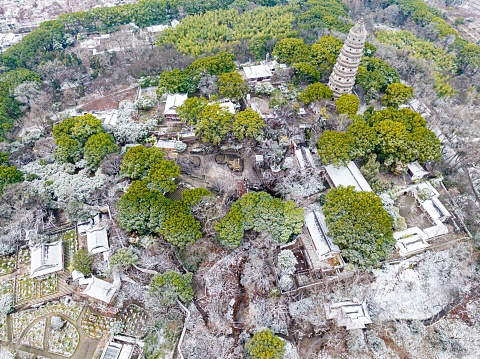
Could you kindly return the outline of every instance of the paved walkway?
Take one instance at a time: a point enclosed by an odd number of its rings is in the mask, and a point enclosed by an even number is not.
[[[0,343],[14,350],[19,350],[33,354],[37,356],[41,356],[52,359],[65,359],[66,357],[60,355],[49,353],[48,351],[30,347],[20,344],[23,337],[34,324],[39,320],[46,318],[47,322],[47,328],[50,321],[51,317],[55,315],[60,317],[75,326],[79,333],[79,344],[74,354],[69,359],[88,359],[92,358],[100,341],[99,339],[93,339],[87,336],[81,327],[81,322],[86,311],[86,307],[84,307],[77,321],[75,321],[68,317],[60,313],[54,312],[46,315],[37,319],[31,323],[29,325],[24,331],[19,339],[17,344],[1,342]],[[46,329],[44,339],[44,349],[48,349],[48,341],[49,333]],[[9,334],[9,338],[11,338],[11,323],[9,320],[8,330]]]

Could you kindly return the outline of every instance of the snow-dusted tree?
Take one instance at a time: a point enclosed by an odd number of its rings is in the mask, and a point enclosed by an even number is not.
[[[123,321],[117,320],[114,322],[113,322],[110,328],[110,332],[111,334],[116,335],[123,333],[125,330],[125,325]]]
[[[126,248],[122,248],[118,249],[115,253],[110,259],[110,265],[115,266],[119,266],[123,268],[127,268],[133,264],[137,264],[138,262],[138,255],[134,252],[133,247],[130,247]]]
[[[149,96],[147,95],[145,96],[143,96],[138,99],[136,105],[138,109],[143,110],[150,110],[155,104],[154,100]]]
[[[275,90],[272,84],[268,82],[264,82],[266,83],[259,83],[255,84],[255,93],[258,94],[264,94],[270,96],[274,91]]]
[[[169,271],[163,274],[157,274],[152,277],[149,287],[150,294],[158,299],[165,305],[170,306],[175,305],[177,300],[179,300],[186,304],[192,300],[194,293],[191,285],[193,273],[187,273],[184,275],[173,271]]]
[[[282,250],[278,256],[278,261],[281,271],[282,274],[287,275],[292,275],[295,271],[295,267],[298,262],[294,254],[291,250]]]
[[[0,298],[0,313],[4,315],[6,315],[13,311],[14,301],[14,295],[11,293],[5,293],[7,294],[3,294]]]
[[[180,153],[184,152],[187,148],[188,147],[187,144],[181,141],[176,141],[174,145],[175,149],[178,153]]]
[[[50,322],[52,329],[56,331],[60,331],[66,322],[67,321],[63,320],[60,316],[52,316]]]
[[[28,81],[22,83],[15,88],[14,93],[15,99],[20,102],[24,104],[29,105],[35,102],[38,98],[40,94],[40,83],[36,81]]]
[[[279,280],[279,288],[284,292],[288,291],[291,289],[292,289],[294,283],[291,275],[282,275]]]
[[[0,346],[0,358],[3,359],[15,359],[15,355],[11,350],[6,347],[2,346]]]

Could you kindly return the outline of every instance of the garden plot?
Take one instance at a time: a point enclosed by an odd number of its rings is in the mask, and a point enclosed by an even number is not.
[[[142,336],[145,332],[146,325],[147,321],[147,314],[145,310],[140,307],[136,305],[130,305],[123,312],[121,317],[125,319],[125,333],[132,336]]]
[[[75,352],[78,346],[80,340],[80,336],[75,326],[68,322],[67,322],[62,329],[57,331],[52,329],[49,334],[48,343],[48,350],[50,353],[57,354],[67,357],[71,357]]]
[[[0,283],[0,296],[4,294],[10,293],[14,294],[15,278],[11,278],[11,279],[1,282]]]
[[[6,341],[8,340],[7,321],[7,316],[1,313],[0,314],[0,341]]]
[[[12,341],[16,342],[28,325],[37,319],[50,313],[61,313],[74,321],[78,320],[83,308],[83,304],[72,301],[64,303],[58,301],[54,302],[50,302],[43,306],[34,309],[18,312],[11,314],[12,336]]]
[[[16,303],[21,303],[27,301],[36,297],[36,282],[34,278],[33,278],[24,277],[17,280],[16,299]]]
[[[21,344],[32,347],[38,348],[43,350],[43,344],[45,332],[46,324],[46,318],[42,318],[33,324],[33,325],[23,337],[21,341]]]
[[[26,264],[30,263],[31,253],[30,249],[26,248],[27,249],[21,249],[18,253],[18,264]]]
[[[42,297],[50,295],[55,293],[58,292],[58,281],[57,274],[53,274],[45,278],[38,280],[39,284],[39,296]]]
[[[11,273],[15,271],[16,266],[15,255],[11,255],[13,256],[4,256],[0,257],[0,276],[6,275]]]
[[[88,309],[83,317],[81,325],[83,330],[87,336],[96,339],[100,339],[103,335],[108,333],[111,325],[115,320],[114,318],[109,318],[93,314]]]

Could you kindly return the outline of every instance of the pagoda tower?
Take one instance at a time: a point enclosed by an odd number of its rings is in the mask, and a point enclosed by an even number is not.
[[[343,94],[350,94],[355,83],[356,76],[361,59],[363,55],[363,50],[367,34],[363,19],[360,19],[354,27],[350,29],[348,36],[341,50],[329,79],[328,87],[332,90],[335,98],[339,97]]]

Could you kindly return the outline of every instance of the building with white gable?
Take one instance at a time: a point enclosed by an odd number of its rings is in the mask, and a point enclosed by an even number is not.
[[[343,187],[352,186],[358,191],[373,192],[370,186],[358,168],[352,160],[347,166],[342,166],[338,168],[330,164],[324,167],[327,173],[327,180],[332,187],[345,186]]]
[[[83,276],[78,278],[78,283],[79,285],[78,292],[80,295],[89,297],[107,304],[110,304],[118,290],[121,286],[120,278],[114,278],[114,282],[112,283],[102,280],[92,275],[92,276],[88,278],[84,278]]]
[[[260,64],[262,65],[247,66],[243,68],[243,70],[247,79],[251,81],[261,81],[270,79],[273,76],[274,70],[271,64]]]
[[[50,274],[63,270],[63,253],[62,240],[54,243],[47,243],[41,244],[31,249],[31,257],[30,274],[30,278],[33,278]]]
[[[164,116],[168,119],[178,119],[178,115],[176,111],[178,107],[182,105],[187,99],[188,98],[188,94],[181,94],[175,93],[177,94],[168,94],[167,97],[164,112]]]

